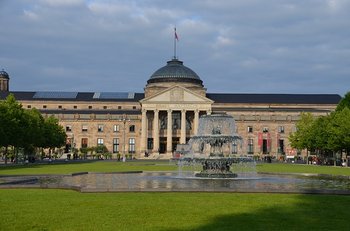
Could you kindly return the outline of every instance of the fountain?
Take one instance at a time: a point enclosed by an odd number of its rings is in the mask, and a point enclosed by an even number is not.
[[[154,172],[142,171],[98,173],[92,172],[84,172],[60,175],[20,175],[12,176],[0,175],[0,188],[12,188],[16,187],[25,188],[31,188],[35,187],[46,188],[74,189],[83,192],[153,192],[157,191],[162,192],[170,191],[175,192],[246,192],[301,193],[340,194],[350,195],[350,178],[346,176],[338,176],[311,174],[290,174],[256,173],[254,160],[248,157],[232,155],[232,143],[242,141],[241,137],[235,133],[235,120],[227,114],[214,114],[202,116],[199,121],[198,133],[188,143],[189,151],[183,145],[184,153],[178,164],[189,171],[180,172],[168,171]],[[140,164],[150,165],[141,161]]]
[[[190,149],[190,154],[184,155],[180,160],[180,166],[192,164],[199,164],[202,166],[202,170],[194,175],[197,177],[210,178],[233,178],[237,177],[237,173],[232,172],[231,166],[242,161],[247,162],[253,162],[252,158],[239,158],[231,156],[232,150],[232,146],[234,142],[241,142],[242,138],[235,131],[236,129],[234,120],[232,116],[222,113],[206,115],[200,117],[199,122],[198,133],[190,139],[189,143]]]

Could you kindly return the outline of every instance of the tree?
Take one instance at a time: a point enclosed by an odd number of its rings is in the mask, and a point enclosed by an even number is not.
[[[341,151],[345,150],[348,155],[350,152],[350,109],[349,107],[345,107],[340,111],[335,112],[332,116],[332,123],[330,128],[332,133],[332,135],[330,138],[332,146],[332,149],[336,151]]]
[[[43,141],[44,137],[45,137],[43,131],[44,133],[43,127],[44,129],[44,119],[40,113],[37,109],[34,108],[30,110],[25,110],[23,123],[25,123],[26,124],[25,131],[22,144],[21,145],[24,149],[24,151],[29,160],[34,159],[32,156],[37,148],[42,146]]]
[[[345,95],[338,104],[336,108],[336,112],[341,111],[346,107],[350,108],[350,92],[349,92],[346,94]]]
[[[328,116],[321,116],[315,119],[310,129],[310,136],[312,137],[313,147],[314,148],[316,153],[319,158],[324,159],[333,155],[333,147],[331,143],[332,130],[330,128],[332,119],[330,115],[326,115]]]
[[[44,137],[43,138],[43,142],[40,146],[44,148],[49,148],[50,150],[57,147],[62,147],[66,142],[67,137],[63,127],[59,125],[58,121],[55,117],[51,116],[44,121],[43,129],[43,133]]]
[[[290,134],[289,139],[290,142],[292,147],[300,150],[304,149],[313,150],[315,149],[315,145],[312,132],[312,127],[315,120],[311,113],[303,113],[301,114],[301,118],[296,124],[296,132]]]
[[[16,100],[14,96],[10,94],[5,101],[0,102],[0,147],[4,147],[5,163],[7,162],[8,147],[14,147],[16,163],[18,159],[18,149],[22,147],[27,155],[33,154],[36,148],[49,148],[62,147],[66,141],[66,134],[62,126],[58,125],[58,120],[53,117],[51,117],[45,120],[37,109],[25,110],[21,106]]]
[[[25,113],[22,105],[17,102],[13,94],[10,94],[5,101],[1,102],[1,112],[0,110],[1,116],[1,135],[0,139],[1,141],[1,145],[5,147],[5,163],[6,162],[7,155],[6,157],[7,151],[9,146],[14,146],[15,148],[16,162],[17,160],[18,148],[24,141],[25,127],[26,129]]]
[[[10,142],[10,138],[7,133],[7,131],[9,128],[9,121],[6,115],[7,108],[4,103],[5,102],[0,102],[0,147],[5,147],[4,150],[3,154],[5,158],[5,163],[7,163],[7,159],[8,147]]]

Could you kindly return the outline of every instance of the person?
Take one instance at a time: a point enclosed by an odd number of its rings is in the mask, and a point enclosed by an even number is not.
[[[343,167],[346,167],[346,159],[343,159],[342,164]]]

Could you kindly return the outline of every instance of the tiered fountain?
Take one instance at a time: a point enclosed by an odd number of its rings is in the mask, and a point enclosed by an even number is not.
[[[221,113],[219,114],[204,115],[199,120],[199,125],[197,134],[191,138],[189,142],[191,153],[186,155],[179,161],[187,163],[201,164],[202,170],[194,175],[197,177],[212,178],[233,178],[237,177],[237,173],[232,172],[231,166],[235,163],[239,163],[244,158],[239,158],[231,156],[232,150],[232,146],[235,141],[241,143],[242,138],[235,131],[236,129],[234,120],[232,116]],[[244,159],[247,162],[252,162],[252,159]]]

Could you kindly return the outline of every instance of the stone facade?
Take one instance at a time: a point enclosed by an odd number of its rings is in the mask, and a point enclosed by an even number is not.
[[[158,78],[151,77],[145,87],[144,92],[129,98],[102,98],[96,93],[78,93],[72,98],[45,98],[36,97],[36,92],[8,92],[8,88],[0,93],[3,100],[9,93],[13,93],[26,109],[36,108],[40,110],[44,116],[55,116],[66,130],[67,136],[67,147],[73,145],[77,148],[104,145],[114,154],[130,154],[137,158],[144,158],[145,154],[149,154],[147,158],[172,158],[177,144],[184,144],[196,133],[200,116],[207,113],[224,112],[233,116],[236,122],[237,133],[243,137],[242,147],[232,147],[232,153],[264,156],[269,155],[277,156],[286,155],[294,156],[298,154],[305,155],[305,152],[292,149],[288,140],[289,134],[295,131],[295,125],[303,112],[310,112],[317,116],[325,115],[334,110],[341,97],[337,95],[305,96],[306,101],[300,100],[300,95],[281,96],[270,96],[271,100],[262,100],[252,94],[247,94],[237,100],[235,94],[227,95],[209,94],[194,72],[193,76],[181,76]],[[175,66],[181,70],[182,64],[175,60]],[[7,86],[9,79],[7,75],[0,81],[6,81]],[[169,75],[169,69],[165,69],[165,73]]]

